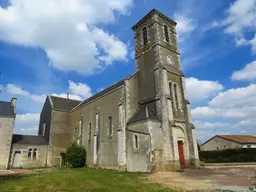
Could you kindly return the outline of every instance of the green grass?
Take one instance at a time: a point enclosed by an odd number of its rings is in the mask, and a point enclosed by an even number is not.
[[[75,169],[70,169],[67,168],[63,169],[55,169],[48,171],[47,169],[35,175],[28,175],[4,177],[0,177],[0,192],[45,192],[43,191],[51,192],[67,192],[72,191],[87,192],[175,192],[179,191],[168,188],[166,188],[158,184],[154,184],[147,182],[145,175],[146,174],[121,172],[105,170],[87,169],[83,168]]]

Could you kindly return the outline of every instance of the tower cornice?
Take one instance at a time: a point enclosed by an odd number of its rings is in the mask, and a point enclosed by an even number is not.
[[[136,29],[145,23],[145,21],[152,17],[155,14],[167,21],[175,25],[176,27],[177,23],[165,15],[159,11],[155,9],[154,9],[152,10],[137,23],[132,27],[132,30],[135,30]]]

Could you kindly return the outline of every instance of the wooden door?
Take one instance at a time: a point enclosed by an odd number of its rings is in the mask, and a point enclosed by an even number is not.
[[[184,167],[185,163],[184,153],[183,142],[182,141],[178,141],[178,145],[179,157],[180,164],[182,168]]]
[[[20,151],[15,151],[15,153],[13,159],[13,168],[20,168],[20,159],[21,155]]]

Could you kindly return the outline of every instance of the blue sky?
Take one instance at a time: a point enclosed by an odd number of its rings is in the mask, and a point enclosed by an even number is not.
[[[65,0],[55,1],[45,0],[39,3],[32,0],[0,0],[0,84],[2,91],[0,95],[0,100],[9,101],[13,96],[18,98],[17,105],[17,116],[15,128],[15,133],[32,134],[37,134],[39,116],[46,94],[52,94],[64,97],[68,91],[74,99],[85,99],[134,72],[135,69],[132,26],[154,7],[176,21],[181,59],[181,64],[186,77],[187,91],[191,105],[193,121],[197,129],[197,138],[202,142],[216,134],[256,134],[256,121],[253,115],[256,111],[256,0],[214,0],[178,0],[143,0],[139,1],[127,0],[97,0],[93,1],[81,0]]]

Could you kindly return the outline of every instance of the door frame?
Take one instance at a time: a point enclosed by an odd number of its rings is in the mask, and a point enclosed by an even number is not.
[[[21,154],[21,151],[14,151],[12,164],[12,168],[16,168],[20,168]],[[19,166],[16,166],[14,167],[14,163],[16,158],[14,157],[17,157],[16,154],[19,154],[19,161],[18,162]]]

